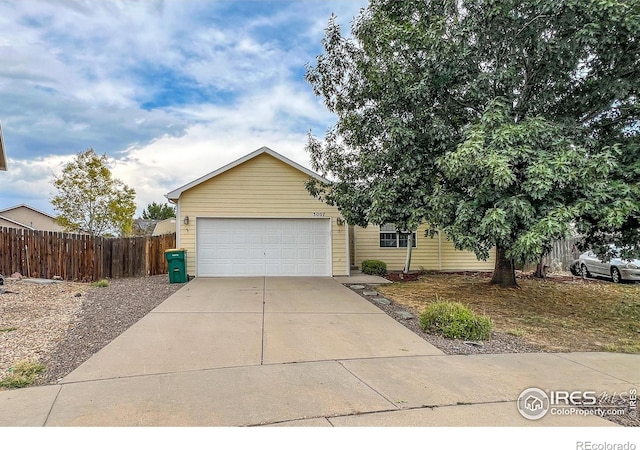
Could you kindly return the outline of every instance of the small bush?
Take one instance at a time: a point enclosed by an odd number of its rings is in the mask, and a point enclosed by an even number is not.
[[[108,287],[109,285],[109,281],[106,279],[102,279],[93,283],[92,284],[93,287]]]
[[[0,380],[0,387],[13,388],[20,388],[28,386],[32,384],[37,380],[41,373],[45,371],[46,367],[42,363],[24,360],[17,363],[11,368],[9,370],[10,374]]]
[[[387,271],[387,266],[385,262],[377,260],[363,260],[362,263],[361,271],[365,274],[373,275],[377,275],[381,276],[386,275]]]
[[[420,315],[420,324],[423,331],[441,334],[448,338],[455,339],[484,340],[489,338],[492,327],[492,322],[488,316],[478,315],[461,303],[444,301],[436,301],[425,308],[424,312]]]

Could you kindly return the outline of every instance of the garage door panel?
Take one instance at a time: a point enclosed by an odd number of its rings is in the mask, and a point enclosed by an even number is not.
[[[298,255],[298,252],[296,248],[283,248],[281,252],[281,259],[286,260],[293,260],[297,259]]]
[[[284,232],[283,236],[281,238],[281,244],[284,246],[295,246],[298,242],[297,236],[294,233],[289,231],[283,230]]]
[[[197,276],[249,276],[253,275],[282,276],[292,275],[307,276],[331,276],[330,245],[330,221],[326,219],[229,219],[197,218]]]

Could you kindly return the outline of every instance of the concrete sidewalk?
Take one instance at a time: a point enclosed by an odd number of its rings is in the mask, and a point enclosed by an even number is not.
[[[537,421],[526,420],[517,412],[516,401],[522,390],[533,386],[546,390],[574,389],[613,393],[640,387],[640,356],[606,353],[518,354],[446,356],[355,293],[330,278],[221,278],[193,280],[56,385],[0,392],[0,426],[249,426],[253,425],[354,426],[607,426],[613,423],[594,416],[549,416]]]

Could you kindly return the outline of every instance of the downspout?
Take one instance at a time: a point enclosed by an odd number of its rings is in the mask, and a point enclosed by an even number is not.
[[[345,232],[346,240],[346,274],[347,276],[351,276],[351,272],[350,247],[350,234],[349,225],[345,222],[346,234]]]
[[[181,248],[181,225],[182,223],[180,210],[180,206],[179,202],[177,202],[171,199],[168,199],[169,202],[175,204],[176,206],[176,248]]]
[[[438,253],[439,259],[438,257],[439,265],[439,271],[442,271],[442,257],[441,238],[441,233],[442,232],[438,231]]]

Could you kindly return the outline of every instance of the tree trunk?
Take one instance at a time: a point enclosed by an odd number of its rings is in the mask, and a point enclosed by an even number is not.
[[[534,274],[534,277],[539,278],[546,279],[546,266],[544,266],[543,260],[544,256],[541,256],[536,268],[536,270]]]
[[[407,240],[407,250],[405,263],[403,271],[404,274],[408,274],[410,269],[413,241],[413,233],[409,233]]]
[[[494,272],[491,280],[491,284],[496,284],[502,287],[518,287],[515,276],[514,260],[506,258],[506,250],[499,246],[496,246],[496,259]]]

